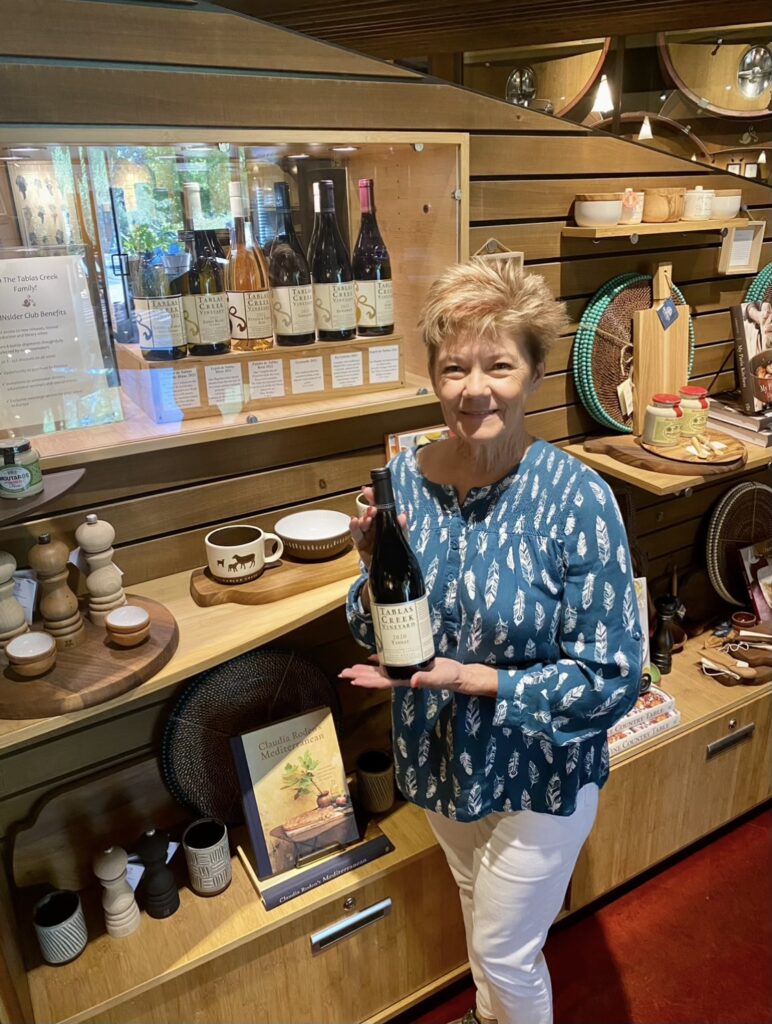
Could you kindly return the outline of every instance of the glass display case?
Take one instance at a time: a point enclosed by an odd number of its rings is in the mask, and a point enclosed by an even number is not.
[[[419,309],[431,281],[449,264],[466,256],[466,134],[345,133],[246,139],[231,133],[131,131],[88,129],[76,137],[62,129],[54,143],[18,129],[0,151],[0,436],[33,436],[43,456],[92,451],[118,444],[329,413],[371,404],[373,394],[407,400],[427,384],[423,348],[417,328]]]

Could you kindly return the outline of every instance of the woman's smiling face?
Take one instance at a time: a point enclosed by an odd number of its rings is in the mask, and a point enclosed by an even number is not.
[[[464,442],[477,444],[514,439],[524,428],[523,421],[527,399],[542,381],[544,366],[534,368],[527,357],[521,343],[502,334],[491,340],[466,335],[449,340],[437,354],[433,375],[435,390],[442,406],[446,425]]]

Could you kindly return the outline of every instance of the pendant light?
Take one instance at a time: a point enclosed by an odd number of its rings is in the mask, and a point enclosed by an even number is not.
[[[643,141],[652,139],[653,135],[649,116],[647,114],[643,120],[638,136],[638,141]]]
[[[613,110],[614,104],[610,87],[606,75],[602,76],[592,108],[592,112],[603,114],[609,113]]]
[[[766,164],[767,160],[766,151],[762,150],[757,161],[758,164]]]

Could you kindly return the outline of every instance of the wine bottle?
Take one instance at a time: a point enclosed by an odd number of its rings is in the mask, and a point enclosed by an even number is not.
[[[260,351],[273,347],[273,332],[267,264],[261,250],[252,246],[251,229],[244,217],[240,182],[232,182],[230,200],[233,224],[227,270],[227,290],[232,349],[242,351]]]
[[[163,267],[155,265],[153,254],[146,252],[141,255],[139,265],[131,275],[136,321],[142,355],[148,360],[175,360],[183,357],[188,353],[185,338],[182,298],[173,293],[168,277]]]
[[[190,256],[190,269],[174,281],[181,292],[189,356],[209,356],[226,353],[230,348],[230,327],[227,296],[224,285],[222,268],[212,249],[212,244],[208,232],[196,227],[196,209],[200,210],[200,199],[196,208],[196,194],[199,187],[194,183],[184,183],[183,188],[183,198],[185,206],[185,243]]]
[[[421,570],[398,521],[390,471],[385,468],[372,471],[371,476],[377,509],[373,556],[369,576],[370,601],[378,654],[382,665],[392,679],[409,679],[415,672],[433,667],[435,653],[428,601]]]
[[[366,337],[375,337],[393,333],[394,323],[392,278],[390,258],[377,223],[374,199],[373,179],[359,179],[359,188],[361,215],[360,231],[355,245],[352,262],[355,281],[356,296],[357,334]]]
[[[292,223],[289,190],[286,182],[274,183],[274,188],[277,222],[277,232],[272,242],[269,258],[269,277],[277,346],[307,345],[315,342],[313,299],[310,270]]]
[[[312,265],[316,246],[318,239],[320,219],[320,205],[319,182],[315,181],[312,184],[313,209],[314,215],[311,236],[309,242],[307,253],[307,260],[310,267]]]
[[[356,303],[352,270],[347,248],[340,232],[335,212],[334,186],[332,181],[324,180],[319,183],[320,207],[319,227],[311,269],[317,330],[320,341],[340,341],[354,338],[356,331]]]

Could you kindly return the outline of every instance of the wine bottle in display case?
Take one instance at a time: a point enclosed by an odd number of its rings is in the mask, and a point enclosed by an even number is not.
[[[307,260],[310,267],[312,265],[318,239],[320,219],[320,205],[319,182],[315,180],[312,184],[313,212],[314,216],[311,235],[309,242],[307,253]]]
[[[373,179],[360,179],[359,190],[361,213],[361,224],[352,259],[356,293],[357,334],[366,337],[375,337],[393,333],[394,327],[393,292],[390,257],[377,224],[374,200]]]
[[[151,252],[145,252],[137,260],[130,272],[139,342],[142,354],[148,360],[174,360],[184,357],[187,353],[182,300],[180,296],[173,294],[170,282],[164,267],[157,265]]]
[[[428,601],[421,569],[398,521],[390,470],[386,468],[372,471],[371,475],[377,509],[373,555],[369,575],[370,601],[378,654],[382,665],[392,679],[408,679],[417,671],[428,669],[433,665],[435,653]]]
[[[228,312],[228,303],[221,264],[213,251],[209,232],[196,227],[196,205],[195,196],[199,187],[193,183],[186,183],[182,186],[186,225],[185,240],[190,257],[190,266],[186,273],[177,278],[174,283],[182,299],[185,328],[189,355],[206,356],[226,353],[230,348],[230,322]]]
[[[292,223],[289,189],[286,182],[274,183],[274,190],[277,224],[277,232],[272,243],[269,258],[269,279],[271,287],[271,300],[277,346],[307,345],[315,342],[313,298],[310,270]]]
[[[273,329],[267,264],[261,250],[252,244],[251,229],[244,217],[240,182],[231,182],[230,187],[230,203],[233,216],[233,225],[227,271],[227,290],[232,349],[242,351],[260,351],[273,347]]]
[[[314,305],[319,341],[341,341],[353,338],[356,332],[356,303],[352,268],[347,249],[338,225],[335,210],[334,187],[332,180],[319,181],[320,211],[319,226],[311,269],[313,283]]]

